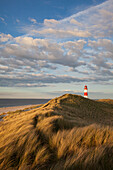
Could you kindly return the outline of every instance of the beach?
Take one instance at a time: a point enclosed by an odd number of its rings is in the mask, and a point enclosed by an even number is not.
[[[33,106],[37,106],[35,105],[23,105],[25,106],[20,106],[8,107],[4,107],[0,108],[0,114],[9,112],[10,111],[22,110],[26,108],[26,109]]]

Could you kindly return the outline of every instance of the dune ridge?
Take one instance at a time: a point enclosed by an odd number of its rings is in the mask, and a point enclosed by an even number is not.
[[[35,108],[29,111],[19,112],[11,112],[8,116],[3,118],[5,120],[0,123],[0,169],[17,169],[21,170],[26,169],[39,169],[37,170],[45,169],[58,170],[65,169],[82,170],[86,169],[90,170],[102,170],[106,169],[109,170],[113,169],[113,106],[112,102],[101,101],[97,101],[86,99],[81,96],[69,94],[64,95],[59,97],[51,100],[47,103],[43,105],[39,108]]]

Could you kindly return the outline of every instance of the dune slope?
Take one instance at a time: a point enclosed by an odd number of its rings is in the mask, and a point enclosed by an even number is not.
[[[0,121],[0,169],[17,169],[21,170],[26,169],[36,169],[40,170],[43,169],[60,170],[67,169],[82,170],[89,169],[102,170],[106,169],[109,170],[113,169],[113,106],[112,102],[99,101],[95,101],[88,99],[86,99],[80,96],[70,94],[66,94],[62,96],[54,99],[53,99],[39,108],[33,109],[29,111],[17,112],[11,112],[8,116],[4,117],[4,121]]]

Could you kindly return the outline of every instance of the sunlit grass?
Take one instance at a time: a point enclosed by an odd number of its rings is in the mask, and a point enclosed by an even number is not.
[[[58,170],[73,169],[104,170],[104,169],[111,170],[113,169],[113,108],[112,104],[107,103],[100,101],[95,101],[84,98],[80,96],[72,95],[67,94],[60,97],[52,100],[38,108],[34,108],[28,111],[19,111],[10,113],[7,117],[3,117],[4,121],[0,122],[0,169],[17,169],[21,170],[26,169],[39,169],[37,170],[45,169]]]

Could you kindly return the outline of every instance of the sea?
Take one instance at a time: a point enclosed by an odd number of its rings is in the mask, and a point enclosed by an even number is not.
[[[0,99],[0,108],[5,107],[21,106],[28,105],[32,105],[43,104],[47,103],[50,99]]]

